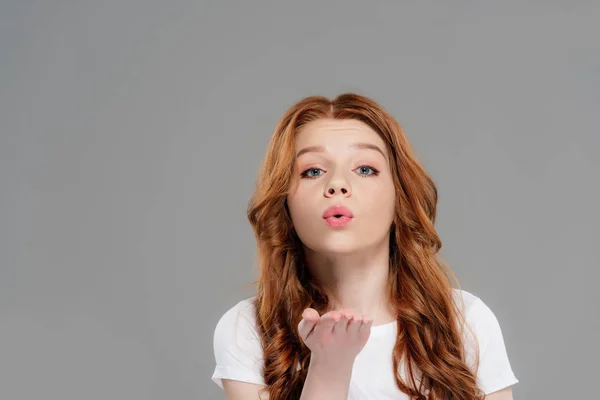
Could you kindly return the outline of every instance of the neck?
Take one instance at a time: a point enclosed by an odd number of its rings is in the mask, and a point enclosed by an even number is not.
[[[387,241],[377,248],[342,254],[317,252],[305,247],[304,252],[305,265],[318,280],[330,299],[329,310],[335,310],[349,309],[356,315],[373,318],[373,326],[385,324],[395,320],[395,315],[391,309],[388,294],[389,256],[389,246]]]

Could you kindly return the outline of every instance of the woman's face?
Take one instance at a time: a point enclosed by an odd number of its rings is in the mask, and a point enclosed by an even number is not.
[[[295,231],[303,244],[314,251],[331,254],[352,252],[376,247],[389,238],[389,230],[395,214],[395,191],[388,161],[388,153],[384,142],[376,132],[363,122],[356,120],[319,119],[304,126],[297,134],[295,142],[296,157],[287,201]],[[351,212],[351,218],[324,218],[323,214],[332,206],[343,206]],[[335,214],[344,213],[334,209]]]

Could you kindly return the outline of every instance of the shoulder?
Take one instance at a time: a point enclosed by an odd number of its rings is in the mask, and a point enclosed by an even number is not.
[[[464,318],[464,322],[466,330],[463,334],[465,340],[469,342],[477,341],[476,345],[482,350],[487,348],[489,341],[492,336],[497,335],[501,331],[499,323],[494,313],[486,303],[479,297],[472,293],[465,290],[457,289],[453,289],[453,293],[454,299]]]
[[[465,290],[457,289],[453,289],[453,293],[454,299],[462,313],[464,317],[464,321],[477,337],[480,347],[486,348],[491,335],[501,334],[501,330],[499,322],[496,316],[490,307],[479,297],[472,293]]]
[[[481,298],[465,290],[453,289],[453,296],[463,315],[466,328],[463,332],[463,338],[465,346],[467,364],[473,368],[477,365],[477,378],[479,384],[486,394],[488,394],[519,382],[512,370],[499,321],[493,311]]]
[[[251,297],[240,301],[226,311],[220,318],[215,328],[213,340],[216,354],[220,350],[240,350],[253,353],[258,352],[257,344],[261,344],[256,319],[254,301],[255,297]]]
[[[472,293],[465,290],[453,288],[453,297],[455,302],[461,307],[461,311],[466,314],[474,309],[481,306],[480,303],[484,303],[479,297]]]
[[[257,332],[256,316],[255,315],[255,307],[254,303],[255,297],[251,297],[240,301],[226,311],[220,318],[214,331],[219,333],[236,332],[240,333],[239,331],[251,333]]]
[[[214,330],[213,342],[216,365],[212,380],[223,388],[222,379],[229,379],[258,384],[265,384],[262,377],[263,361],[263,352],[256,321],[254,301],[255,297],[251,297],[240,301],[226,311],[220,318]]]

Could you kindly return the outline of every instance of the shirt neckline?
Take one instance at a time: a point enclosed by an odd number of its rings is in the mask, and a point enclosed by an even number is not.
[[[397,326],[397,321],[391,321],[391,322],[371,327],[370,337],[380,337],[392,332],[396,330]]]

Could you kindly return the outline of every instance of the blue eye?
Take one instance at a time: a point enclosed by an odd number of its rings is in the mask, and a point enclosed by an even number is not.
[[[321,169],[317,168],[309,168],[301,173],[301,177],[311,179],[313,179],[319,176],[321,174],[317,175],[310,174],[310,172],[315,171],[322,171]]]
[[[363,165],[356,169],[359,170],[359,174],[363,177],[372,176],[370,175],[377,176],[379,173],[379,171],[372,167],[367,165]],[[362,174],[361,172],[365,172],[363,171],[367,170],[367,172],[366,174]],[[372,171],[372,173],[368,173],[368,169]]]
[[[368,165],[363,165],[358,167],[359,175],[362,177],[377,176],[380,172],[376,169]],[[324,172],[322,169],[313,167],[305,170],[301,174],[301,178],[314,179],[323,174],[318,172]],[[314,171],[317,174],[313,174]]]

